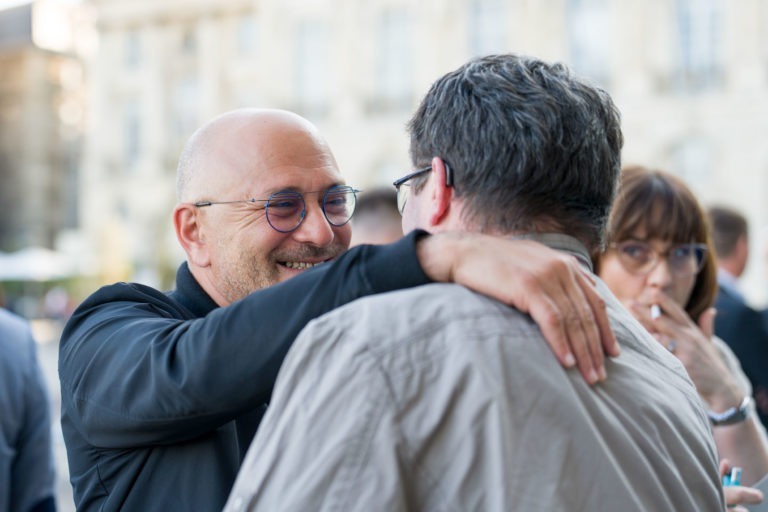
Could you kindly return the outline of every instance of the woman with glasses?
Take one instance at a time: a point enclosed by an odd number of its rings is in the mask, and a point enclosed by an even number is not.
[[[717,293],[716,266],[708,224],[700,204],[684,182],[670,174],[641,167],[630,167],[623,169],[620,188],[609,219],[606,251],[596,259],[597,273],[634,316],[655,338],[682,362],[708,410],[719,455],[743,469],[742,482],[746,485],[755,484],[768,474],[768,446],[751,398],[751,386],[733,353],[723,341],[713,336],[714,310],[711,306]]]

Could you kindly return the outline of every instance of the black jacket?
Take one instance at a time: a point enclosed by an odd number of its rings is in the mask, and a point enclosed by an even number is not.
[[[720,286],[715,304],[717,312],[715,319],[715,334],[726,342],[737,357],[746,375],[751,382],[759,416],[764,426],[768,427],[768,333],[763,324],[759,313],[743,302],[743,300],[729,292],[727,288]]]
[[[101,288],[81,304],[66,326],[61,339],[59,360],[62,400],[62,424],[75,500],[79,511],[219,511],[223,507],[238,470],[266,408],[281,363],[296,335],[310,320],[358,297],[428,283],[415,255],[415,233],[390,246],[362,246],[350,250],[333,263],[317,267],[287,281],[259,291],[227,307],[219,308],[194,279],[185,263],[177,273],[176,291],[166,294],[144,285],[121,283]]]

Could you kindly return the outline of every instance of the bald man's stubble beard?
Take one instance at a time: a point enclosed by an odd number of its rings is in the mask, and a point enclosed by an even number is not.
[[[243,256],[225,262],[218,276],[221,293],[231,302],[242,299],[253,292],[273,285],[297,275],[294,264],[325,262],[335,259],[347,249],[346,244],[336,241],[331,245],[324,247],[318,247],[310,245],[301,245],[291,250],[282,250],[271,253],[266,259]],[[290,263],[294,270],[285,265]]]

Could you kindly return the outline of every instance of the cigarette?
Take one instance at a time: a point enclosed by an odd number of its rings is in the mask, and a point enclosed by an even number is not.
[[[658,319],[661,315],[661,311],[659,305],[655,304],[653,304],[650,308],[650,313],[651,317],[653,320]]]

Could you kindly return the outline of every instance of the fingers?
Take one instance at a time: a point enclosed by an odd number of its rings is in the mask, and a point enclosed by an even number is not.
[[[650,308],[645,305],[635,301],[625,305],[630,312],[647,331],[653,333],[657,330],[654,324],[654,321],[651,317]]]
[[[607,326],[607,330],[610,334],[610,339],[606,342],[609,346],[616,343],[615,339],[609,325],[604,302],[597,294],[594,284],[583,278],[583,273],[576,259],[571,259],[567,262],[571,267],[571,271],[565,276],[564,289],[570,304],[571,316],[566,317],[566,330],[571,349],[575,352],[580,371],[589,383],[605,380],[606,376],[604,361],[603,343],[601,339],[601,326]]]
[[[736,506],[743,504],[757,504],[762,502],[764,498],[763,493],[759,490],[754,488],[742,486],[733,486],[727,485],[723,487],[726,503],[730,510],[742,510],[746,511],[746,509]],[[721,459],[719,465],[720,478],[722,478],[731,471],[731,465],[729,459]]]
[[[725,486],[724,491],[726,504],[729,506],[745,504],[757,504],[762,502],[764,498],[763,493],[759,490],[754,488],[741,486]]]
[[[528,313],[539,326],[544,337],[555,355],[559,361],[564,367],[569,368],[575,365],[577,360],[569,345],[565,328],[559,314],[557,305],[550,299],[541,298],[531,302]],[[518,305],[518,309],[522,309]]]
[[[715,308],[710,307],[701,314],[699,318],[698,323],[699,327],[706,337],[707,339],[711,339],[714,333],[714,321],[716,314]]]
[[[739,492],[741,503],[748,504],[757,504],[762,503],[764,499],[764,495],[759,489],[748,487],[740,487]]]
[[[668,295],[660,291],[656,296],[656,303],[661,307],[662,315],[657,320],[661,320],[663,319],[670,320],[683,325],[691,321],[687,313],[681,305],[677,303],[677,301]]]
[[[725,475],[729,473],[731,469],[731,465],[729,459],[725,458],[722,458],[719,463],[719,468],[720,478],[722,479]]]
[[[577,364],[582,375],[588,383],[593,384],[606,378],[603,350],[596,318],[596,313],[592,308],[592,304],[578,287],[569,292],[570,308],[573,312],[565,317],[566,333],[571,350],[575,353]],[[571,298],[575,293],[579,297],[575,299]]]
[[[586,286],[581,280],[582,289],[588,301],[591,309],[595,316],[599,336],[605,353],[612,357],[618,357],[620,354],[620,348],[608,319],[605,302],[598,294],[596,290],[596,282],[590,275],[585,272],[581,272],[578,278],[587,280]]]
[[[593,384],[604,379],[606,375],[603,358],[603,346],[612,347],[616,342],[609,325],[604,303],[596,293],[593,283],[582,277],[581,269],[575,259],[569,257],[553,261],[550,265],[549,273],[542,274],[539,281],[533,286],[546,289],[548,299],[532,301],[530,314],[540,326],[546,339],[562,364],[570,367],[574,358],[581,374],[588,383]],[[607,342],[600,341],[603,330],[607,333]],[[611,348],[613,354],[616,348]]]
[[[697,343],[709,338],[702,331],[691,319],[688,314],[680,304],[670,296],[658,290],[650,300],[651,303],[659,306],[661,314],[654,319],[650,313],[650,308],[646,314],[639,307],[633,308],[633,313],[636,317],[642,314],[643,318],[637,318],[651,332],[658,332],[679,344]],[[702,315],[702,319],[705,323],[710,322],[710,329],[712,319],[709,315],[713,313]]]

